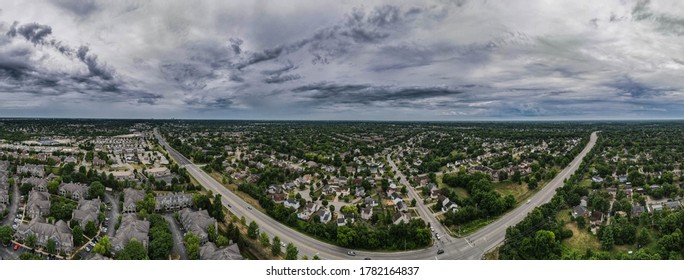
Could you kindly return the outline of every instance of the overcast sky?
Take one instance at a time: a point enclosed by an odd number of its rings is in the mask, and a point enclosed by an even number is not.
[[[29,1],[0,0],[0,116],[31,117],[170,118],[401,120],[682,118],[684,114],[684,1],[350,1],[132,1],[77,1],[73,0]]]

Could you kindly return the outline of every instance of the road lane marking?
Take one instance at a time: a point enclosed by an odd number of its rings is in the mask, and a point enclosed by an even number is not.
[[[464,238],[466,242],[467,242],[469,246],[474,247],[475,247],[469,240],[469,238]]]

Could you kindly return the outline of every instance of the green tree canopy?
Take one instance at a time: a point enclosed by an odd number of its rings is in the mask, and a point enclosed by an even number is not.
[[[148,260],[147,251],[142,243],[133,238],[126,245],[117,255],[117,260]]]
[[[286,251],[286,255],[285,259],[288,260],[296,260],[299,258],[297,257],[299,252],[297,248],[291,243],[290,242],[287,246]]]

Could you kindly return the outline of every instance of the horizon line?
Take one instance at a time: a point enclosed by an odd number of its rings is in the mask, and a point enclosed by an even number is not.
[[[565,119],[532,119],[528,118],[516,119],[502,119],[498,118],[492,119],[474,119],[452,120],[435,119],[433,120],[393,120],[371,119],[260,119],[238,118],[146,118],[127,118],[123,117],[117,118],[109,117],[105,118],[91,117],[10,117],[0,116],[0,120],[111,120],[166,121],[231,121],[276,122],[441,122],[445,123],[452,122],[601,122],[624,121],[684,121],[684,118],[607,118],[585,119],[575,119],[571,118]]]

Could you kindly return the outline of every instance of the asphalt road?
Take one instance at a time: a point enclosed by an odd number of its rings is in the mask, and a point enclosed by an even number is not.
[[[162,215],[169,224],[169,227],[172,233],[174,241],[173,251],[179,255],[181,260],[187,260],[187,256],[184,244],[183,234],[179,227],[178,223],[174,219],[172,214],[166,214]]]
[[[441,246],[445,253],[440,255],[436,254],[437,244],[432,247],[418,250],[398,252],[368,252],[356,250],[357,255],[353,257],[345,255],[348,249],[322,242],[299,232],[284,225],[261,212],[251,208],[248,204],[226,188],[167,144],[155,128],[155,135],[161,144],[177,162],[187,170],[201,185],[215,193],[221,194],[223,204],[227,206],[230,211],[239,217],[244,216],[248,223],[253,220],[258,224],[262,232],[266,232],[271,238],[276,234],[284,243],[292,243],[297,246],[301,256],[305,255],[310,258],[317,254],[321,259],[361,259],[368,257],[375,259],[400,259],[404,260],[421,259],[480,259],[486,251],[496,246],[504,240],[506,228],[519,222],[535,207],[551,200],[557,188],[562,186],[564,179],[568,178],[579,166],[584,156],[589,152],[596,142],[596,132],[592,133],[589,143],[576,158],[551,181],[531,199],[530,203],[522,205],[512,210],[496,221],[465,238],[450,238],[449,243]]]
[[[106,217],[110,219],[107,221],[108,226],[107,227],[108,230],[105,234],[109,236],[110,238],[114,236],[116,232],[115,226],[119,215],[119,210],[118,195],[112,197],[109,193],[105,193],[105,201],[111,203],[111,211],[107,211],[106,216]]]
[[[416,190],[411,186],[403,173],[399,169],[389,155],[387,155],[387,159],[393,171],[399,178],[399,183],[407,188],[409,197],[416,200],[416,208],[423,220],[434,228],[433,239],[437,247],[441,248],[443,245],[452,243],[454,238],[449,235],[443,226],[433,214],[433,212],[423,203],[423,199],[419,196]],[[439,240],[434,237],[437,232],[440,236]]]
[[[15,218],[16,218],[19,201],[19,192],[18,185],[19,181],[15,179],[15,183],[12,190],[10,190],[11,192],[12,200],[9,206],[8,207],[9,212],[2,224],[3,225],[12,225]]]

